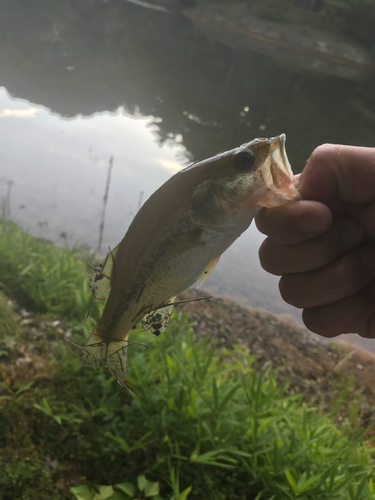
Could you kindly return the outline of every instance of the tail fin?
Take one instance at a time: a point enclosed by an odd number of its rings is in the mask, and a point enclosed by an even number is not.
[[[128,364],[127,355],[127,348],[128,344],[127,340],[115,341],[117,340],[104,340],[96,334],[94,329],[85,346],[82,347],[79,354],[80,361],[85,366],[89,366],[96,370],[99,370],[101,366],[107,368],[120,385],[124,385],[124,381],[126,377]]]

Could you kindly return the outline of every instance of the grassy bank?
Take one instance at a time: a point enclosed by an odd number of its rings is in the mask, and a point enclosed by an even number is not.
[[[50,242],[36,238],[25,232],[20,230],[16,224],[11,221],[0,219],[0,289],[9,297],[15,299],[20,306],[39,313],[47,313],[64,320],[87,332],[99,318],[101,313],[101,308],[96,302],[91,305],[90,317],[86,322],[86,316],[91,304],[91,293],[89,286],[89,264],[94,264],[94,255],[87,247],[76,245],[70,250],[67,245],[57,248]]]
[[[286,386],[279,387],[270,366],[255,372],[251,353],[240,347],[219,351],[207,340],[195,341],[189,317],[180,313],[175,315],[167,332],[158,338],[135,331],[132,339],[148,343],[149,348],[134,345],[129,348],[129,385],[135,394],[134,399],[106,373],[98,374],[80,366],[74,354],[62,339],[67,334],[82,345],[86,330],[81,328],[80,315],[85,316],[85,307],[73,307],[72,290],[86,298],[88,273],[77,249],[56,249],[48,243],[35,240],[11,224],[1,222],[0,259],[7,272],[3,286],[14,298],[39,305],[47,314],[18,315],[10,309],[5,294],[0,297],[0,492],[1,499],[56,499],[63,498],[124,500],[128,498],[269,500],[273,499],[335,499],[362,500],[375,498],[373,484],[374,470],[369,448],[364,445],[362,433],[347,426],[336,427],[333,415],[325,415],[303,403],[300,396],[286,392]],[[57,264],[62,259],[70,263],[58,296],[54,291],[43,309],[41,298],[48,294],[48,283],[59,281],[53,273],[66,268]],[[38,281],[35,297],[33,283],[36,277]],[[20,248],[9,249],[19,241]]]

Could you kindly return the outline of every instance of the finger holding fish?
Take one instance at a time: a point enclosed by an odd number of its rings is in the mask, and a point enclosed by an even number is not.
[[[316,307],[309,308],[305,308],[302,315],[305,325],[312,331],[320,334],[325,337],[331,338],[344,333],[351,333],[355,332],[359,335],[365,338],[375,338],[375,315],[374,310],[375,288],[375,283],[373,280],[369,285],[362,290],[350,296],[334,302]]]
[[[260,211],[256,216],[255,220],[258,230],[262,233],[268,236],[270,240],[282,245],[296,245],[325,232],[332,225],[332,214],[328,207],[323,203],[309,200],[298,200],[291,204],[286,204],[282,206]]]
[[[347,216],[333,222],[331,226],[321,234],[312,237],[297,244],[289,245],[279,243],[270,237],[265,239],[259,250],[259,256],[261,265],[266,271],[279,276],[285,274],[306,272],[321,268],[328,265],[336,260],[345,253],[356,247],[362,242],[364,235],[363,228],[355,221]]]
[[[286,302],[299,308],[307,308],[316,307],[343,299],[358,292],[368,285],[375,277],[375,267],[372,262],[375,262],[375,249],[369,246],[362,246],[344,254],[344,255],[327,266],[312,271],[300,273],[284,274],[280,280],[279,286],[282,297]]]

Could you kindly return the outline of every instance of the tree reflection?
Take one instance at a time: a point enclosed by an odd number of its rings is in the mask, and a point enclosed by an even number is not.
[[[301,168],[314,147],[326,141],[368,145],[375,145],[373,132],[374,116],[369,110],[374,109],[375,100],[370,83],[358,83],[320,74],[302,72],[261,55],[247,51],[235,50],[196,32],[192,24],[181,15],[153,12],[116,0],[107,3],[97,0],[83,2],[51,0],[0,0],[0,82],[11,94],[45,106],[66,118],[104,111],[115,111],[122,105],[129,114],[154,115],[156,140],[162,143],[169,140],[177,140],[183,143],[192,161],[240,144],[258,136],[268,136],[286,132],[292,164]]]

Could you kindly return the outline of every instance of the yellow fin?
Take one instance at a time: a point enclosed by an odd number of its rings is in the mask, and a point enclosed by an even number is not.
[[[196,288],[199,288],[209,276],[212,272],[216,266],[220,258],[221,254],[220,254],[211,261],[205,270],[199,278],[197,282]]]
[[[141,323],[143,329],[149,331],[157,336],[161,333],[165,331],[168,325],[171,314],[173,307],[173,303],[176,297],[173,297],[163,306],[153,310],[149,313],[144,316]]]
[[[90,281],[90,288],[93,294],[94,301],[101,301],[105,300],[108,296],[110,291],[111,285],[111,277],[113,265],[113,259],[117,252],[119,245],[117,245],[112,251],[108,253],[104,260],[95,268]]]

